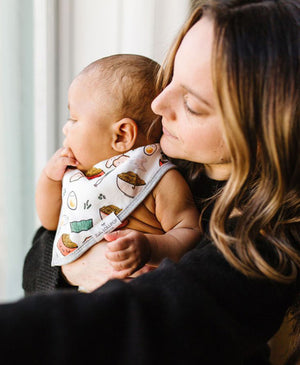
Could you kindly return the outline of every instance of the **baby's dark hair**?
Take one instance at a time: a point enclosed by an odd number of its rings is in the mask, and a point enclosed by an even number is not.
[[[140,133],[144,135],[149,143],[159,142],[161,134],[161,126],[160,117],[153,113],[151,106],[153,100],[159,92],[156,83],[156,78],[160,65],[154,61],[144,56],[132,54],[117,54],[96,60],[85,68],[81,73],[92,73],[92,78],[93,88],[99,85],[106,88],[114,103],[116,110],[116,118],[121,119],[127,117],[133,119],[136,123]]]

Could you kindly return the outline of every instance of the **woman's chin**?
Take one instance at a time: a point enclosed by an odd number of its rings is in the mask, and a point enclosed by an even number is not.
[[[165,155],[172,158],[181,158],[178,154],[178,147],[176,150],[176,146],[173,145],[175,144],[172,144],[167,136],[163,135],[161,138],[160,143],[161,148]]]

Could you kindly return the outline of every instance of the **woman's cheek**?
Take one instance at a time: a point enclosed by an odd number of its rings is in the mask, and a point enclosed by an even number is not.
[[[166,155],[170,157],[174,157],[172,153],[172,148],[171,150],[169,144],[165,135],[162,135],[161,140],[160,138],[160,143],[162,150]]]
[[[161,146],[162,150],[168,157],[175,158],[184,158],[184,146],[179,145],[181,144],[176,143],[176,140],[171,140],[168,138],[164,136],[162,136],[161,141]]]

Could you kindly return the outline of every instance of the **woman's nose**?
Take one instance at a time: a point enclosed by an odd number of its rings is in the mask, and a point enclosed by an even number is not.
[[[153,101],[151,105],[152,109],[154,113],[166,118],[169,120],[173,120],[176,118],[176,114],[174,110],[174,106],[172,102],[172,94],[170,91],[169,86],[167,86]]]

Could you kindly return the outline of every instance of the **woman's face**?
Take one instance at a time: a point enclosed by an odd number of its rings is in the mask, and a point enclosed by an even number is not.
[[[162,116],[163,134],[160,141],[163,151],[170,157],[188,160],[204,164],[207,175],[212,178],[220,180],[228,178],[231,168],[229,153],[223,139],[221,124],[221,116],[217,110],[212,81],[211,59],[213,40],[213,22],[207,17],[202,17],[189,31],[184,38],[176,54],[172,81],[152,103],[152,108],[155,113]]]

